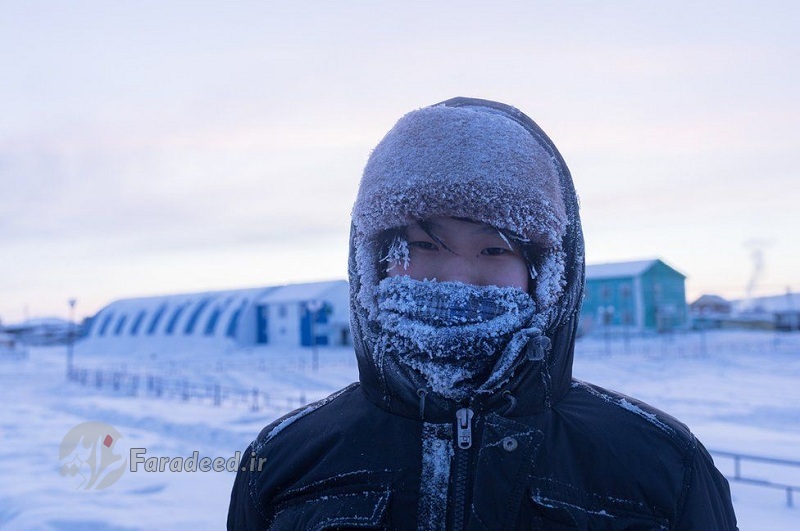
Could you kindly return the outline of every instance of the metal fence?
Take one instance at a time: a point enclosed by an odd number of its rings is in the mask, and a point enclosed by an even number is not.
[[[73,366],[68,376],[68,381],[98,390],[109,391],[121,395],[134,397],[138,396],[200,403],[218,407],[224,405],[246,407],[255,412],[266,409],[279,410],[290,410],[306,404],[308,399],[303,390],[292,393],[271,393],[255,387],[250,389],[237,388],[214,383],[202,383],[179,377],[173,377],[156,374],[135,372],[122,369],[107,369],[80,367]]]
[[[765,333],[756,337],[730,338],[723,336],[723,332],[707,331],[698,332],[676,332],[657,335],[647,334],[624,334],[604,335],[600,333],[579,339],[576,343],[575,350],[582,355],[595,355],[628,354],[643,357],[704,357],[717,354],[754,354],[758,355],[781,354],[800,355],[800,336],[783,332]]]
[[[800,471],[800,461],[781,459],[761,456],[757,456],[717,450],[708,450],[712,455],[731,460],[733,471],[725,475],[729,480],[767,488],[785,490],[787,507],[794,507],[793,493],[800,492],[800,485],[792,485],[785,481],[757,477],[753,474],[759,474],[758,470],[743,471],[743,466],[747,465],[751,468],[756,468],[760,465],[766,465],[789,473],[792,477]],[[769,471],[761,470],[761,474]]]

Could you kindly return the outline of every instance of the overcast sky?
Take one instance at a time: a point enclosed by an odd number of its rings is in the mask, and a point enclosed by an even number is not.
[[[267,285],[296,281],[345,278],[349,214],[362,168],[372,147],[404,112],[458,95],[495,99],[517,106],[540,124],[556,142],[572,171],[581,200],[589,263],[659,257],[686,274],[689,300],[705,292],[741,297],[754,268],[752,249],[763,249],[764,267],[755,290],[761,294],[800,290],[800,148],[800,9],[792,2],[521,1],[459,2],[77,1],[0,0],[0,320],[7,323],[35,316],[67,316],[67,299],[76,296],[78,317],[91,315],[109,302],[122,297]]]

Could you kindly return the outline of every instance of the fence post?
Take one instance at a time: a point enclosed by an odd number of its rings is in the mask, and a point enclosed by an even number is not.
[[[734,476],[736,480],[741,479],[741,468],[740,461],[741,463],[740,457],[741,456],[738,455],[734,456],[734,462],[735,472]]]
[[[792,508],[793,506],[793,499],[792,497],[793,491],[792,487],[787,487],[786,491],[787,497],[787,507]]]
[[[182,400],[187,402],[189,398],[188,383],[185,379],[183,380],[182,381]]]
[[[216,406],[220,406],[221,404],[221,388],[219,384],[215,384],[214,387],[214,405]]]
[[[255,412],[259,411],[259,393],[258,388],[253,388],[252,393],[252,399],[251,411]]]

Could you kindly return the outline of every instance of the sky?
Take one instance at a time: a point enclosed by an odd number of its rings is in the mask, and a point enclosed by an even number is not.
[[[754,278],[753,295],[800,291],[800,209],[796,169],[800,164],[800,8],[787,1],[613,2],[537,1],[457,2],[99,1],[0,1],[0,322],[13,323],[28,317],[68,316],[68,299],[76,298],[75,317],[91,316],[110,301],[126,297],[259,286],[345,277],[350,211],[360,175],[371,149],[403,113],[456,96],[481,97],[511,103],[533,118],[555,142],[571,169],[580,198],[589,264],[657,257],[686,274],[689,301],[706,292],[741,298]]]

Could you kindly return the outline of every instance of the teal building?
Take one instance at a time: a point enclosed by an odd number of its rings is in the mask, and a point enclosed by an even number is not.
[[[580,330],[583,334],[599,330],[626,332],[665,332],[686,327],[688,323],[688,315],[685,290],[685,276],[659,259],[639,261],[586,265],[586,286],[580,322]]]

